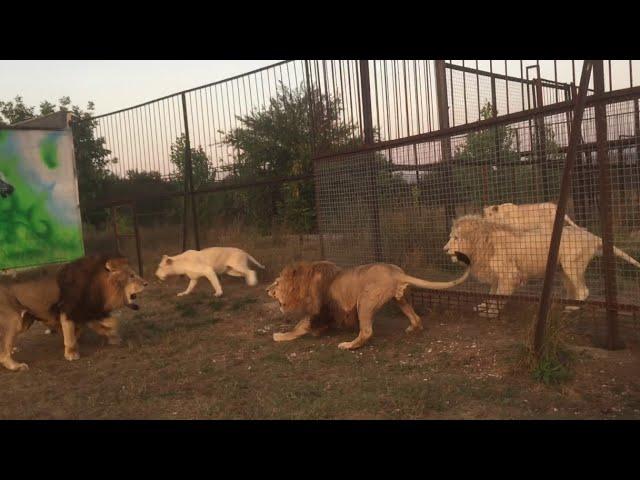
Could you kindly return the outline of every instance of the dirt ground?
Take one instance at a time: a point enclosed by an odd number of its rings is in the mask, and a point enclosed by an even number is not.
[[[20,338],[16,360],[30,364],[27,372],[0,371],[0,418],[5,419],[632,419],[640,419],[640,348],[629,342],[625,350],[609,351],[593,348],[587,336],[571,333],[571,377],[563,383],[550,386],[535,380],[521,365],[520,357],[533,313],[525,310],[492,321],[450,312],[428,312],[423,315],[425,330],[417,334],[405,334],[406,320],[393,305],[378,315],[371,344],[356,352],[339,351],[337,343],[353,339],[355,332],[333,332],[321,337],[310,337],[287,343],[274,343],[271,334],[291,327],[265,293],[264,284],[248,288],[240,278],[221,277],[225,296],[214,299],[209,285],[202,281],[191,296],[177,298],[175,294],[185,288],[187,280],[176,279],[161,283],[154,279],[139,299],[140,311],[121,311],[123,346],[107,346],[91,331],[81,338],[81,360],[70,363],[63,358],[62,337],[44,334],[44,325],[36,324]]]

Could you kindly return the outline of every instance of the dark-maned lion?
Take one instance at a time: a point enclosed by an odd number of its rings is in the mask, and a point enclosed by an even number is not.
[[[273,337],[275,341],[286,341],[293,340],[308,333],[318,334],[330,327],[342,327],[353,328],[359,325],[359,335],[352,341],[338,344],[339,349],[355,349],[364,345],[372,336],[373,315],[386,303],[394,299],[411,323],[406,332],[422,330],[422,321],[404,297],[406,288],[410,285],[422,288],[435,289],[448,289],[460,284],[466,280],[469,274],[469,269],[457,280],[446,282],[432,282],[409,276],[399,267],[391,264],[377,263],[342,269],[329,261],[309,262],[301,261],[285,267],[273,284],[267,288],[267,293],[278,301],[282,312],[304,315],[291,332],[275,333]]]
[[[57,279],[61,297],[54,307],[59,316],[64,339],[65,355],[66,360],[75,360],[79,358],[77,340],[82,326],[88,324],[98,333],[107,337],[110,344],[120,344],[117,320],[109,314],[113,311],[125,306],[134,309],[140,308],[133,302],[138,293],[142,292],[148,284],[133,271],[126,258],[106,255],[84,257],[66,265],[58,272]]]

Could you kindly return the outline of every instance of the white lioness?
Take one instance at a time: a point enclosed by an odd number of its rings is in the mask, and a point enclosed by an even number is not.
[[[523,231],[508,225],[497,223],[477,215],[466,215],[455,220],[451,230],[450,237],[443,250],[456,262],[462,253],[469,261],[472,274],[479,282],[491,285],[490,294],[508,296],[531,278],[543,278],[546,270],[546,265],[551,238],[551,229],[542,229]],[[602,255],[602,239],[582,228],[570,226],[564,226],[559,251],[558,264],[570,299],[585,301],[589,294],[585,279],[585,271],[595,255]],[[482,303],[475,308],[484,317],[495,317],[505,302],[488,301]],[[614,255],[640,269],[640,263],[618,248],[614,246]],[[567,306],[570,311],[579,307]]]
[[[557,206],[549,201],[545,203],[529,204],[516,205],[512,203],[505,203],[498,205],[489,206],[484,208],[484,217],[498,223],[506,224],[518,229],[527,231],[542,228],[553,228],[556,214]],[[567,224],[577,228],[581,228],[572,221],[568,215],[565,215],[564,219]]]
[[[187,295],[195,288],[199,278],[206,277],[212,285],[216,297],[221,296],[223,292],[217,274],[227,274],[231,276],[245,277],[248,286],[255,286],[258,282],[256,271],[249,269],[249,261],[261,268],[266,268],[246,252],[238,248],[228,247],[211,247],[199,251],[195,250],[188,250],[181,254],[174,256],[164,255],[155,274],[160,280],[165,280],[168,276],[179,275],[189,276],[190,282],[186,290],[176,295],[180,296]]]

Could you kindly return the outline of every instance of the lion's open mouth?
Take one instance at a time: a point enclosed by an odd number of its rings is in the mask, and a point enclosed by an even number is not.
[[[461,252],[455,250],[453,258],[467,265],[470,265],[471,261],[467,255]]]
[[[137,310],[141,307],[134,302],[135,298],[136,300],[137,294],[133,293],[134,294],[130,294],[127,300],[126,306],[132,309],[133,310]]]

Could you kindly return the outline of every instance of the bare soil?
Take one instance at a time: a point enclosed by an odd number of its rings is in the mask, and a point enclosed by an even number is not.
[[[5,419],[618,419],[640,419],[640,348],[631,342],[624,350],[610,351],[594,348],[585,334],[571,333],[567,339],[571,346],[570,379],[556,386],[536,381],[520,360],[534,310],[517,309],[499,319],[489,320],[452,312],[436,311],[422,315],[426,330],[417,334],[405,334],[406,319],[393,305],[378,314],[371,343],[357,352],[340,351],[337,344],[355,337],[355,332],[332,332],[321,337],[310,337],[287,343],[274,343],[271,333],[292,328],[265,292],[266,283],[248,288],[241,279],[222,276],[224,297],[214,299],[210,286],[203,280],[189,297],[175,297],[188,283],[180,278],[161,283],[155,280],[139,298],[140,311],[121,311],[123,346],[107,346],[94,332],[86,332],[81,340],[81,359],[72,363],[64,360],[61,335],[44,335],[44,325],[38,324],[19,338],[17,360],[30,364],[30,371],[18,373],[0,370],[0,418]]]

